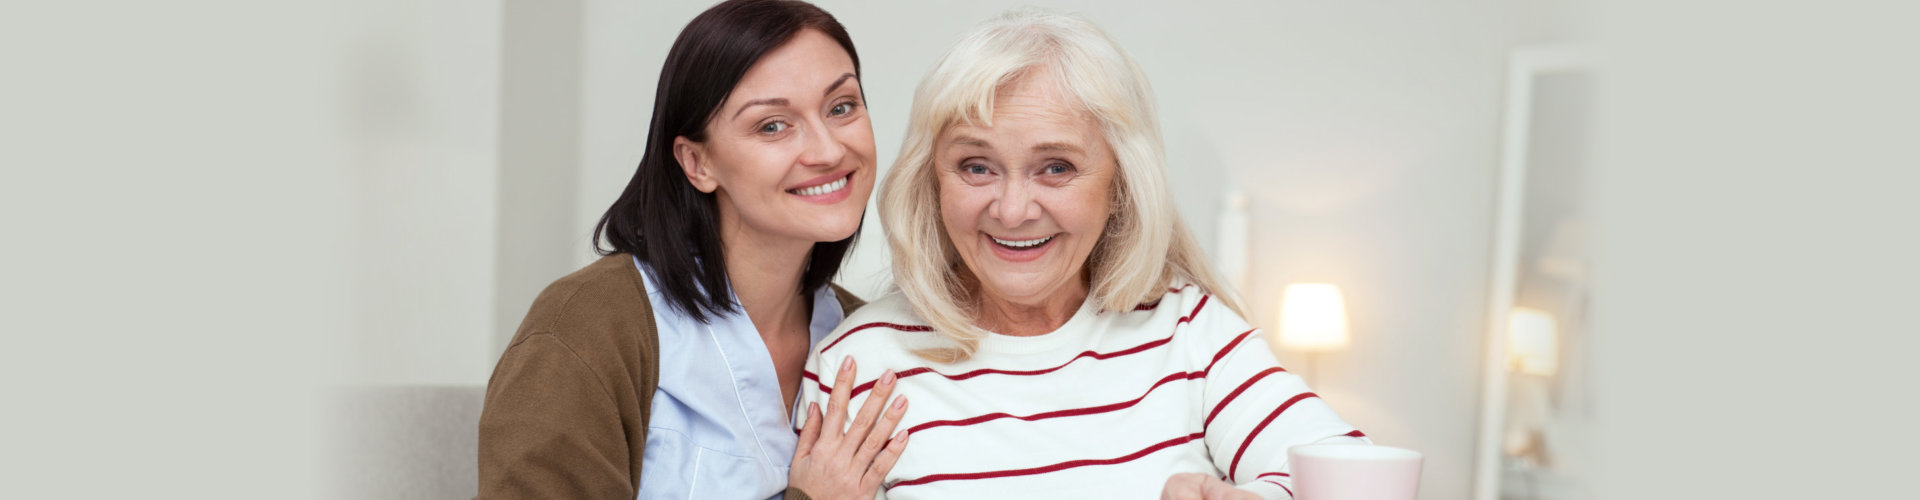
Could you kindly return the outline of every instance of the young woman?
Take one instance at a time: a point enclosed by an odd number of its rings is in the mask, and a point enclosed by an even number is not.
[[[601,219],[594,238],[611,246],[600,260],[552,284],[537,298],[490,379],[479,429],[479,498],[769,498],[869,498],[905,445],[904,436],[891,434],[906,403],[876,397],[846,424],[846,398],[807,407],[809,427],[798,435],[790,430],[806,355],[860,301],[829,283],[857,233],[875,177],[873,134],[864,105],[857,54],[844,28],[830,15],[807,3],[788,0],[732,0],[717,5],[692,20],[674,43],[660,77],[647,145],[633,180]]]

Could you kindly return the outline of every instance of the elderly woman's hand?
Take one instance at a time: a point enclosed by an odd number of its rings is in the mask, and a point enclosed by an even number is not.
[[[889,439],[908,405],[904,396],[887,405],[896,379],[891,370],[884,373],[854,419],[851,428],[846,428],[846,413],[857,371],[850,357],[841,367],[836,377],[824,419],[817,403],[809,403],[809,413],[801,432],[790,472],[789,487],[798,490],[809,498],[823,500],[856,499],[864,500],[873,498],[881,483],[906,446],[907,433],[903,431]],[[888,406],[883,415],[882,405]]]
[[[1237,488],[1214,475],[1199,473],[1183,473],[1171,476],[1166,483],[1160,496],[1161,500],[1261,500],[1259,496],[1251,492]]]

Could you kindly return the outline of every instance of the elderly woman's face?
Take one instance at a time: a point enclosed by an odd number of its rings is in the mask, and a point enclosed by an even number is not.
[[[991,127],[960,123],[950,126],[937,138],[935,155],[943,225],[967,268],[972,271],[988,298],[1029,305],[1086,293],[1086,285],[1080,275],[1111,214],[1111,191],[1116,168],[1114,156],[1093,116],[1064,104],[1070,101],[1049,83],[1050,75],[1030,74],[1003,87],[996,93]]]

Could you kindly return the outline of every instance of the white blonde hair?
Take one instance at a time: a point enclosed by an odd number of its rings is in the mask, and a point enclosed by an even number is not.
[[[1139,65],[1098,27],[1078,17],[1035,9],[1016,9],[985,22],[965,35],[922,80],[915,93],[904,146],[882,189],[879,215],[889,243],[896,287],[917,313],[952,344],[915,352],[932,361],[955,362],[969,358],[986,332],[977,325],[978,300],[969,293],[956,248],[943,229],[934,151],[937,137],[951,125],[963,121],[991,126],[995,93],[1027,73],[1046,73],[1070,105],[1092,116],[1101,127],[1118,165],[1113,188],[1113,214],[1088,260],[1091,300],[1101,311],[1126,311],[1161,298],[1175,282],[1192,283],[1238,312],[1230,292],[1220,287],[1197,244],[1177,213],[1165,179],[1163,146],[1150,85]]]

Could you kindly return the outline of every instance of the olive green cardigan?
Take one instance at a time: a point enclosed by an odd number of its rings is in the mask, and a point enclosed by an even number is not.
[[[549,285],[537,298],[499,361],[489,381],[479,427],[479,499],[569,498],[574,499],[633,499],[638,493],[653,393],[658,384],[658,332],[644,282],[629,253],[607,256]],[[843,310],[850,313],[865,302],[834,285]],[[807,496],[790,487],[786,497],[798,500]]]

